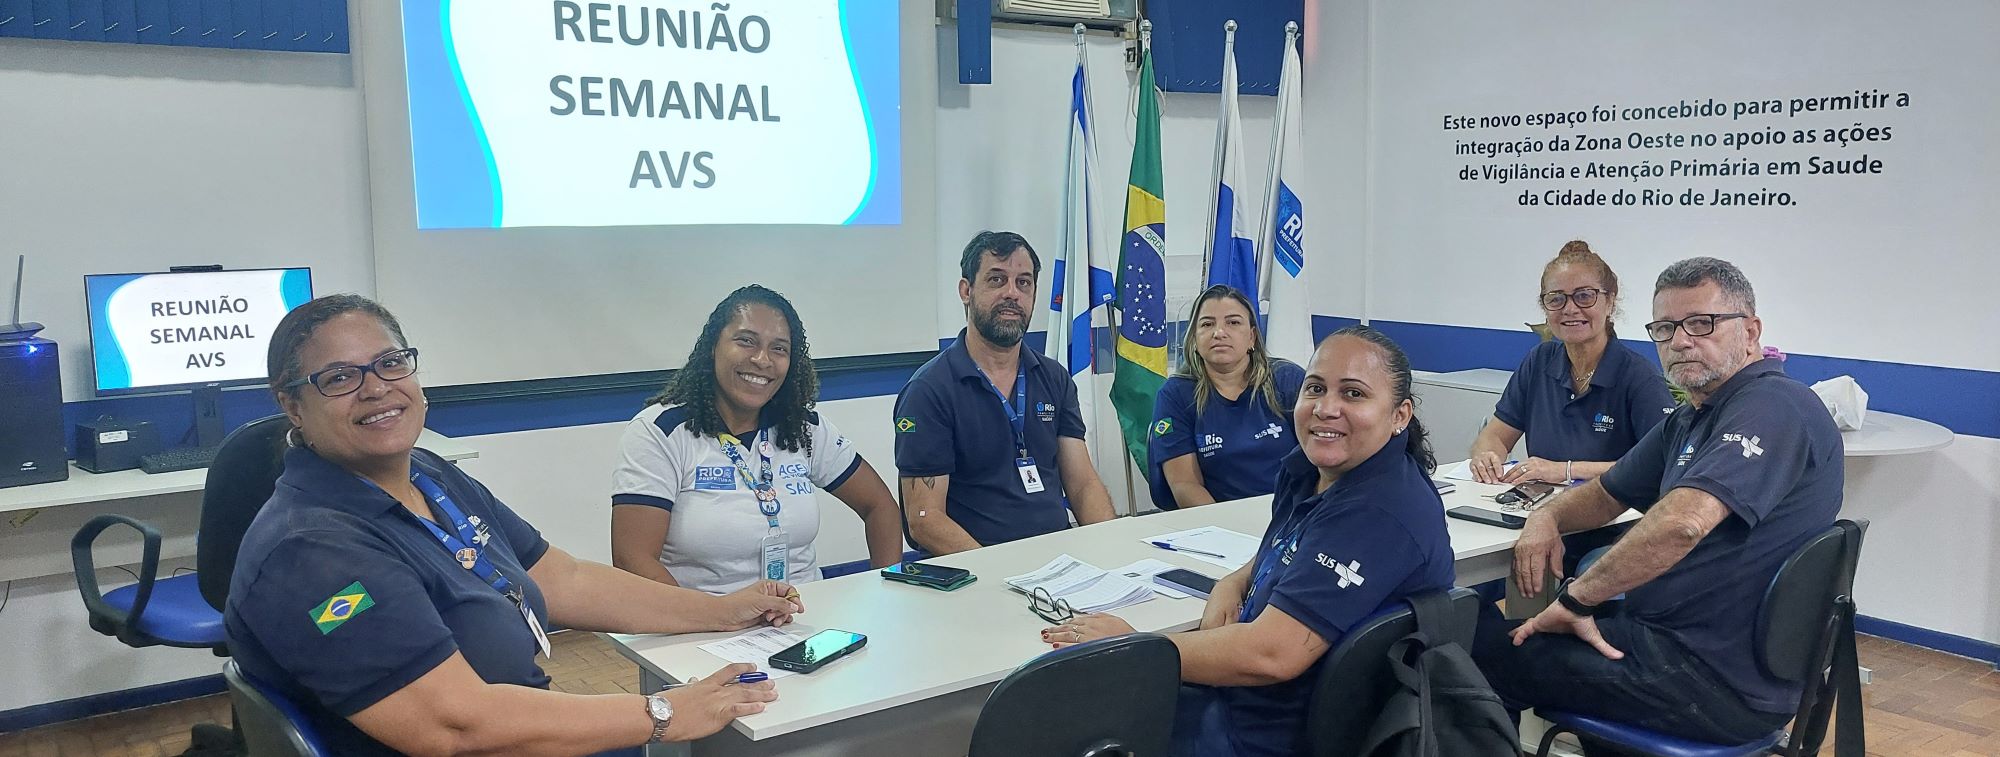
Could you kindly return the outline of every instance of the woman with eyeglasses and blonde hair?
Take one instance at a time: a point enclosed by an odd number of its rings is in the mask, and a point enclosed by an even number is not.
[[[1273,493],[1281,458],[1298,445],[1290,417],[1305,373],[1298,365],[1269,356],[1251,301],[1242,292],[1226,285],[1215,285],[1195,300],[1186,337],[1183,366],[1158,391],[1149,444],[1149,485],[1156,507],[1168,510]]]
[[[1551,337],[1528,354],[1507,384],[1491,418],[1477,436],[1470,453],[1472,475],[1481,483],[1564,482],[1597,478],[1670,412],[1676,404],[1657,364],[1617,341],[1613,324],[1619,290],[1618,278],[1605,261],[1583,241],[1570,241],[1545,265],[1537,298]],[[1525,433],[1528,458],[1510,464],[1507,456]]]

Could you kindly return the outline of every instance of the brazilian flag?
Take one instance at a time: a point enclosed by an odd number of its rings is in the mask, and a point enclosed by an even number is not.
[[[375,602],[359,581],[355,581],[309,611],[309,616],[314,624],[324,636],[357,615],[373,607]]]
[[[1142,470],[1147,466],[1146,453],[1155,397],[1168,375],[1167,344],[1169,319],[1166,309],[1167,296],[1164,263],[1166,221],[1160,140],[1161,115],[1150,48],[1142,50],[1134,148],[1128,185],[1123,238],[1117,266],[1115,305],[1120,311],[1113,385],[1110,393],[1130,455]]]

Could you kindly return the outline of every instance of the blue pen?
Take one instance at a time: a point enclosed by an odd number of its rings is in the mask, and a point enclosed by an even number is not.
[[[1176,551],[1213,557],[1227,560],[1227,556],[1211,552],[1189,548],[1177,546],[1169,542],[1161,541],[1151,541],[1150,543],[1155,547],[1172,551]]]
[[[761,682],[768,680],[770,675],[760,670],[747,673],[740,674],[733,680],[722,685],[747,684]],[[668,684],[661,689],[676,688],[689,685],[694,682]]]

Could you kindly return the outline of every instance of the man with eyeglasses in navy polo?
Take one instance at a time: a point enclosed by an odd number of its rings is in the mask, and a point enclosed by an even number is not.
[[[1560,534],[1605,525],[1632,507],[1645,514],[1603,557],[1561,584],[1550,607],[1527,621],[1505,621],[1493,606],[1483,606],[1474,658],[1510,708],[1547,707],[1626,723],[1671,735],[1716,744],[1740,744],[1766,736],[1792,719],[1802,688],[1768,675],[1756,658],[1753,633],[1764,592],[1783,561],[1812,536],[1832,525],[1843,497],[1843,442],[1817,395],[1784,373],[1778,360],[1761,358],[1761,323],[1750,283],[1733,264],[1712,258],[1692,258],[1670,265],[1657,279],[1649,334],[1670,377],[1690,398],[1598,479],[1570,489],[1530,516],[1515,550],[1515,579],[1529,597],[1539,591],[1545,573],[1561,578],[1563,549]],[[1603,604],[1622,593],[1626,597],[1616,615],[1594,618]]]
[[[1075,384],[1061,364],[1022,345],[1036,293],[1039,258],[1024,238],[1015,233],[982,231],[962,251],[958,292],[970,323],[953,344],[917,370],[898,397],[894,409],[895,455],[905,516],[913,542],[934,554],[953,553],[1069,528],[1071,511],[1083,526],[1113,518],[1109,495],[1091,463]]]

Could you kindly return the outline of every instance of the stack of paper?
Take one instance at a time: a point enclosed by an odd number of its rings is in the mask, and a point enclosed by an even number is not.
[[[1211,526],[1192,529],[1141,539],[1144,543],[1178,552],[1192,558],[1231,570],[1239,568],[1254,559],[1258,546],[1259,538],[1219,527]]]
[[[1029,595],[1037,589],[1045,590],[1053,599],[1065,601],[1076,612],[1104,612],[1149,601],[1156,595],[1150,586],[1096,567],[1064,553],[1033,572],[1004,579],[1015,590]]]

